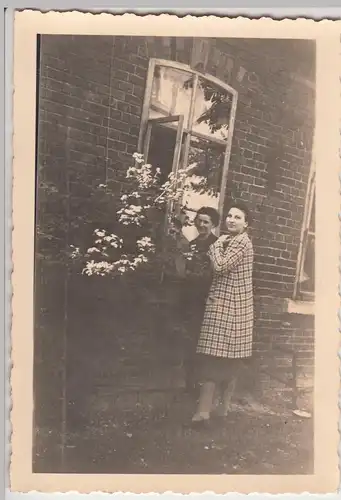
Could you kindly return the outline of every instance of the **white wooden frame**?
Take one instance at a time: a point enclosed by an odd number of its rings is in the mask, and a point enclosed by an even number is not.
[[[138,150],[140,153],[144,151],[144,143],[148,136],[146,137],[148,129],[149,116],[149,112],[151,101],[154,72],[156,66],[162,66],[172,68],[192,74],[194,76],[192,97],[195,96],[196,89],[198,84],[199,78],[205,79],[223,90],[225,90],[232,95],[232,103],[228,129],[228,136],[226,141],[216,138],[202,135],[193,131],[194,103],[194,97],[191,100],[187,127],[183,128],[182,134],[186,134],[186,138],[184,148],[184,167],[186,169],[188,158],[191,136],[204,138],[211,142],[220,144],[225,146],[223,167],[218,206],[218,210],[221,216],[223,211],[226,188],[231,151],[238,96],[238,92],[230,86],[217,78],[210,75],[201,73],[193,69],[188,65],[168,60],[152,58],[149,62],[148,74],[146,84],[143,108],[142,110],[141,123],[138,144]],[[178,166],[173,164],[173,171],[177,172]]]
[[[304,265],[308,241],[308,238],[311,233],[309,233],[309,228],[312,214],[313,202],[315,194],[316,177],[315,158],[313,158],[312,165],[310,171],[307,187],[307,191],[304,212],[301,232],[298,256],[297,261],[295,281],[294,285],[293,300],[297,300],[299,293],[299,288],[300,280],[302,273]],[[304,292],[303,295],[307,298],[314,298],[314,293]]]
[[[147,128],[145,136],[144,146],[143,153],[146,160],[149,150],[151,137],[152,127],[154,124],[171,123],[178,122],[175,144],[174,156],[172,166],[172,171],[175,172],[178,167],[179,158],[180,158],[181,143],[183,134],[184,115],[172,115],[171,116],[149,119],[147,123]]]
[[[178,122],[176,133],[174,153],[172,163],[172,172],[177,173],[181,151],[181,146],[183,137],[184,121],[184,115],[171,115],[171,116],[149,119],[147,123],[147,128],[145,136],[143,153],[146,160],[147,160],[149,151],[152,129],[153,125],[161,124],[174,123]],[[168,204],[166,211],[165,224],[165,232],[167,228],[168,215],[172,212],[173,208],[173,204],[172,202]]]

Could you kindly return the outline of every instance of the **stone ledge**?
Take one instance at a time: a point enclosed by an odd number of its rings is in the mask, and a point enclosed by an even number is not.
[[[313,316],[315,312],[315,302],[307,300],[294,300],[290,298],[278,297],[267,295],[265,296],[255,296],[255,305],[260,309],[267,312],[269,314],[299,314],[309,316]]]
[[[315,302],[303,301],[295,301],[291,299],[284,299],[284,311],[290,314],[315,315]]]

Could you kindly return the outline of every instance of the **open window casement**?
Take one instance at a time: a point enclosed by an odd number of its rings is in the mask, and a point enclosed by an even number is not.
[[[173,172],[176,176],[178,171],[180,160],[180,156],[183,149],[182,145],[184,124],[184,115],[171,115],[166,117],[152,118],[148,120],[144,144],[143,154],[146,161],[156,167],[160,168],[161,174],[161,180],[163,184],[167,179],[167,172]],[[167,231],[167,224],[170,216],[175,210],[174,203],[169,203],[166,210],[165,219],[165,230]],[[174,126],[168,130],[165,126],[171,124]],[[165,145],[165,151],[162,150]],[[154,159],[156,160],[156,166],[155,164]]]
[[[166,60],[152,59],[150,61],[143,108],[139,141],[139,151],[143,153],[145,160],[161,171],[161,181],[165,182],[172,171],[178,188],[184,188],[182,198],[170,204],[167,208],[165,227],[167,233],[170,216],[176,215],[188,220],[190,225],[184,227],[183,232],[189,240],[196,236],[196,231],[192,224],[197,210],[202,206],[212,206],[222,213],[237,103],[237,92],[228,85],[212,76],[202,74],[186,65]],[[185,175],[180,175],[185,171]]]

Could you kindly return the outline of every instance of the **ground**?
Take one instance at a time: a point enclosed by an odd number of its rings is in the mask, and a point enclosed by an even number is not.
[[[208,429],[197,431],[188,427],[196,402],[185,394],[183,386],[184,378],[181,363],[181,331],[175,332],[175,325],[166,331],[165,325],[171,323],[170,318],[155,323],[153,314],[144,309],[143,314],[135,308],[135,315],[116,310],[113,322],[113,309],[104,305],[95,313],[83,302],[82,313],[69,318],[70,337],[68,346],[69,376],[67,388],[69,410],[64,423],[59,428],[49,429],[43,426],[36,430],[34,472],[95,473],[202,474],[311,474],[313,470],[313,418],[306,419],[295,417],[290,408],[290,394],[276,385],[255,393],[252,398],[235,397],[229,415],[225,418],[215,416]]]
[[[75,432],[70,432],[66,441],[61,472],[73,473],[176,474],[311,474],[313,470],[313,419],[303,419],[295,416],[288,410],[275,404],[271,406],[260,404],[246,405],[234,404],[228,416],[224,418],[215,416],[208,428],[200,431],[191,429],[188,425],[193,407],[193,403],[184,393],[173,396],[171,405],[145,406],[137,404],[134,409],[114,411],[107,405],[91,419],[87,425]],[[39,453],[38,461],[44,469],[44,456],[47,450],[42,446]]]

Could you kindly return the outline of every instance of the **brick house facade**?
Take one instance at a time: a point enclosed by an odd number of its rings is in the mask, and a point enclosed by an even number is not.
[[[110,182],[119,193],[122,180],[133,153],[143,146],[144,138],[140,128],[146,108],[145,96],[150,60],[154,58],[176,62],[209,75],[232,87],[238,94],[225,193],[225,202],[232,198],[246,201],[254,218],[251,231],[255,252],[254,280],[256,313],[255,333],[257,350],[263,351],[271,344],[292,346],[298,354],[301,377],[312,376],[314,348],[314,320],[311,299],[296,293],[299,273],[298,258],[302,261],[306,202],[309,191],[315,117],[314,47],[313,43],[288,40],[211,39],[205,41],[188,38],[60,36],[42,36],[40,42],[37,168],[38,176],[37,193],[39,201],[37,251],[42,258],[37,265],[37,280],[46,285],[37,289],[37,332],[45,320],[57,330],[62,328],[64,292],[61,274],[62,265],[56,261],[44,262],[44,256],[54,252],[58,245],[65,246],[68,221],[75,220],[91,209],[91,190],[94,183]],[[36,357],[48,350],[46,342],[37,335]],[[49,282],[53,282],[54,295],[59,286],[59,302],[49,297]],[[55,345],[54,360],[46,370],[53,372],[59,346]],[[48,216],[58,212],[59,222],[53,226]],[[51,196],[52,186],[57,186],[58,196]]]

